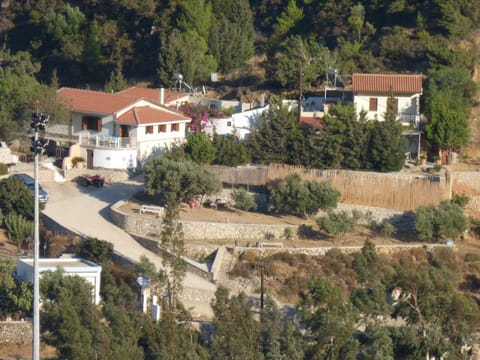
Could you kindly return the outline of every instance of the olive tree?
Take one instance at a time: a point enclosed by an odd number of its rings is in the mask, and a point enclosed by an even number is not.
[[[320,209],[330,209],[336,207],[340,195],[339,191],[335,189],[329,184],[325,182],[309,181],[302,181],[297,172],[289,175],[282,181],[271,191],[270,196],[271,207],[275,212],[290,214],[300,216],[304,216],[315,213]]]

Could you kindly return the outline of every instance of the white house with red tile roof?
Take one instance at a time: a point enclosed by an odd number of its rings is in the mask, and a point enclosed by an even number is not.
[[[78,135],[78,140],[80,147],[80,155],[86,159],[87,168],[127,169],[135,167],[150,157],[160,153],[173,144],[183,142],[185,138],[186,126],[190,123],[191,119],[172,109],[160,104],[160,98],[156,101],[146,98],[138,97],[141,88],[136,88],[132,90],[118,93],[108,93],[88,90],[69,88],[62,88],[57,91],[58,98],[72,110],[71,134]]]
[[[420,98],[423,92],[422,83],[423,75],[377,74],[359,74],[357,73],[352,75],[352,87],[354,103],[357,113],[365,112],[367,119],[374,119],[383,120],[388,107],[396,110],[397,118],[404,125],[409,125],[417,129],[420,121]]]

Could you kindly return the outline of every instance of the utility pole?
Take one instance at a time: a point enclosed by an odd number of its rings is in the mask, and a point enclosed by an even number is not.
[[[302,107],[303,89],[303,66],[300,62],[299,77],[299,89],[298,108],[298,124],[302,123],[301,122]]]
[[[33,270],[33,283],[34,287],[33,300],[33,335],[32,358],[34,360],[40,360],[40,315],[39,309],[40,305],[39,278],[39,245],[40,241],[39,236],[39,171],[38,158],[39,154],[43,153],[48,145],[48,140],[43,138],[39,139],[38,132],[46,130],[46,124],[48,121],[48,115],[44,114],[39,114],[38,110],[32,114],[31,127],[33,129],[34,135],[32,138],[32,145],[30,149],[34,154],[34,237]]]
[[[263,257],[262,255],[261,266],[260,265],[261,273],[261,286],[260,303],[260,307],[263,311],[264,305],[264,262]]]

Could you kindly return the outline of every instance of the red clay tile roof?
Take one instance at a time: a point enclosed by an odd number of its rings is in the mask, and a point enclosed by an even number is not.
[[[160,89],[156,89],[139,87],[132,87],[116,93],[116,95],[125,96],[132,96],[138,98],[143,98],[156,103],[160,103]],[[164,89],[164,104],[167,104],[181,98],[189,96],[183,93],[179,93]]]
[[[125,94],[121,95],[88,90],[69,88],[62,88],[57,90],[57,94],[67,105],[71,106],[74,111],[88,113],[110,114],[114,115],[124,109],[133,105],[140,100],[145,100],[141,97],[133,96]],[[143,124],[165,122],[191,121],[191,119],[174,110],[163,107],[163,109],[143,105],[141,106],[135,106],[131,109],[114,120],[127,124]],[[154,104],[158,104],[157,100]]]
[[[71,106],[73,110],[81,112],[109,114],[113,114],[135,103],[137,99],[129,96],[118,96],[114,94],[96,91],[70,88],[63,88],[57,90],[57,96],[60,96],[67,104]]]
[[[181,115],[167,111],[154,108],[146,106],[141,106],[139,107],[134,107],[117,118],[115,121],[124,124],[134,125],[143,124],[162,123],[169,122],[190,122],[191,119]]]
[[[390,75],[382,74],[353,74],[352,79],[352,89],[354,93],[388,93],[392,91],[395,94],[407,94],[422,93],[422,75],[402,75],[394,74]]]

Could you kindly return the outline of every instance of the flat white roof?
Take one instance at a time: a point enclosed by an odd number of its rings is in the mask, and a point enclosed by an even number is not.
[[[39,259],[40,270],[46,270],[51,269],[64,268],[66,271],[72,269],[77,269],[75,270],[90,272],[101,270],[101,266],[92,262],[88,260],[77,258],[63,259],[57,258],[59,259]],[[33,266],[33,259],[29,258],[19,259],[19,260],[29,266]]]

